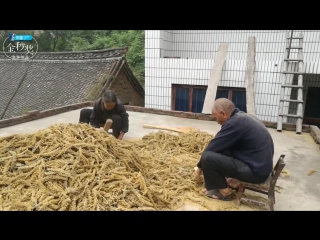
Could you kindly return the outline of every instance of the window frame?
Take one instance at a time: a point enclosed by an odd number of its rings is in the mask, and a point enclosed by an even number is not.
[[[203,89],[207,90],[208,86],[206,85],[196,85],[178,84],[172,84],[171,106],[171,110],[174,111],[179,111],[175,109],[176,99],[176,88],[179,87],[184,88],[188,88],[189,90],[189,95],[188,112],[192,112],[192,105],[193,93],[193,89]],[[246,89],[244,88],[226,87],[219,87],[218,85],[217,91],[220,90],[228,90],[228,98],[231,102],[232,100],[233,92],[235,91],[246,92]]]
[[[207,86],[203,85],[195,85],[177,84],[172,84],[172,86],[171,109],[173,111],[177,111],[179,110],[175,110],[176,98],[176,89],[177,87],[181,88],[185,88],[189,89],[189,99],[188,108],[188,112],[192,112],[192,105],[193,93],[193,89],[203,89],[207,90]]]
[[[246,89],[244,88],[226,87],[219,87],[218,86],[217,91],[220,90],[228,90],[228,98],[231,102],[232,100],[234,90],[235,91],[242,92],[246,92]]]

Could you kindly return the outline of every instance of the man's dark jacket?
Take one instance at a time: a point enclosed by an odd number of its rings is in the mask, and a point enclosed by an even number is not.
[[[228,120],[222,125],[221,129],[214,138],[210,142],[205,150],[206,151],[211,151],[222,154],[228,151],[232,157],[241,161],[247,164],[253,172],[259,175],[267,177],[271,172],[273,167],[274,145],[271,135],[263,123],[259,119],[252,115],[243,112],[238,109],[235,109]],[[201,168],[200,160],[197,166]]]

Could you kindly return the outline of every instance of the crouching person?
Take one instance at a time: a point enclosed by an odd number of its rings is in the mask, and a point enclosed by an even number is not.
[[[129,126],[129,116],[123,104],[117,97],[115,91],[107,90],[100,99],[96,100],[94,104],[93,109],[81,109],[80,114],[79,123],[87,123],[96,128],[104,127],[107,119],[112,119],[112,124],[110,128],[113,130],[113,136],[121,141],[123,138],[125,133],[128,132]]]
[[[262,183],[268,178],[272,171],[273,165],[274,146],[272,138],[269,132],[263,123],[256,117],[243,112],[236,108],[233,102],[225,98],[220,98],[215,101],[212,110],[212,114],[219,124],[222,125],[221,130],[216,135],[214,139],[212,139],[203,153],[197,165],[196,176],[198,180],[203,173],[207,197],[228,201],[233,199],[231,190],[229,187],[231,183],[236,184],[234,180],[257,184]]]

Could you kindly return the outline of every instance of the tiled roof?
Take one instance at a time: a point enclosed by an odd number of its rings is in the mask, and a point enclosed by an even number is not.
[[[127,66],[127,64],[118,64],[125,60],[126,47],[121,49],[84,52],[41,53],[37,53],[33,59],[26,59],[12,60],[8,58],[3,54],[0,54],[0,119],[5,119],[21,115],[30,110],[44,110],[77,103],[88,100],[91,100],[94,88],[100,84],[100,89],[108,80],[118,65]],[[133,74],[128,81],[137,84],[135,88],[141,95],[145,95],[143,89]]]
[[[6,62],[0,61],[0,120],[1,118],[2,113],[6,108],[8,103],[15,92],[17,90],[22,78],[25,73],[27,68],[27,64],[25,63],[11,62]]]
[[[88,51],[72,52],[39,52],[32,57],[33,60],[82,60],[97,59],[101,59],[119,57],[124,57],[128,49],[128,48],[124,47],[124,48],[111,49],[99,50]],[[24,59],[26,58],[25,53],[21,52],[21,53],[14,52],[16,53],[5,53],[7,54],[1,53],[0,55],[0,59],[7,59],[5,60],[11,59],[7,57],[10,57],[16,59]]]

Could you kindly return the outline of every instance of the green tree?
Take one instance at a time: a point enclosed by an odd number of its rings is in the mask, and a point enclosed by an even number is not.
[[[51,51],[49,52],[62,51],[71,51],[72,49],[72,44],[69,40],[72,36],[72,30],[44,30],[43,32],[37,39],[39,47],[39,52],[46,52]]]
[[[91,44],[89,39],[79,35],[72,38],[71,41],[73,44],[72,50],[74,51],[95,50],[122,47],[126,46],[130,48],[127,54],[127,60],[129,65],[132,69],[135,75],[139,80],[142,85],[144,86],[144,31],[142,30],[126,30],[117,31],[113,30],[113,31],[103,35],[96,32],[95,38]]]

